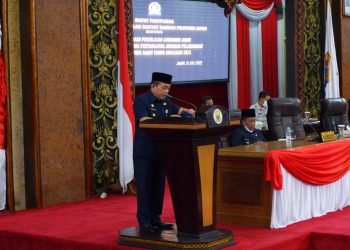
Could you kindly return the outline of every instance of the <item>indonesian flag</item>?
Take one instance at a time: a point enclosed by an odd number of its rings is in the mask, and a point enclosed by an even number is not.
[[[0,149],[0,210],[2,210],[6,208],[6,153],[5,149]]]
[[[124,10],[124,0],[119,0],[119,21],[118,28],[119,32],[118,41],[118,84],[117,88],[118,108],[118,112],[117,116],[118,122],[117,134],[118,138],[119,156],[119,178],[120,184],[124,193],[127,189],[127,184],[134,178],[133,157],[133,141],[135,133],[135,126],[133,109],[128,68],[127,46]]]
[[[339,82],[339,75],[337,61],[333,30],[331,10],[329,0],[327,0],[327,4],[326,27],[325,47],[324,66],[324,74],[325,96],[327,98],[333,98],[340,97]]]
[[[3,58],[2,54],[1,43],[2,32],[1,31],[1,23],[0,26],[0,210],[1,210],[5,209],[6,205],[6,159],[5,140],[5,136],[6,106],[6,100],[7,90],[5,80],[5,67]]]

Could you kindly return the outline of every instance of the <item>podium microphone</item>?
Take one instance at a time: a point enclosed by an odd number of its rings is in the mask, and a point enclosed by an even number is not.
[[[168,97],[175,100],[182,102],[189,105],[194,108],[195,111],[197,109],[195,105],[182,99],[177,98],[168,94],[167,97]]]

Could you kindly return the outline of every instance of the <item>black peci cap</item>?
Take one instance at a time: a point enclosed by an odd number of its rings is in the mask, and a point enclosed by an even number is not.
[[[256,117],[255,110],[256,109],[242,109],[241,114],[241,120],[248,117]]]
[[[152,75],[152,82],[158,81],[159,82],[163,82],[169,84],[171,84],[172,76],[172,75],[164,73],[158,72],[153,72]]]

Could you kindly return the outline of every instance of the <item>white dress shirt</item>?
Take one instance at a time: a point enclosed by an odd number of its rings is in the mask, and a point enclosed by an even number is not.
[[[250,109],[254,109],[255,110],[256,118],[256,128],[261,129],[268,129],[267,119],[266,114],[267,116],[267,110],[268,112],[267,106],[263,105],[263,107],[262,107],[257,103],[255,104],[250,106]]]

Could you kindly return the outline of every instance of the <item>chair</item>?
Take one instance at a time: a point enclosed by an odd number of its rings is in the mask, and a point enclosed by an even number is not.
[[[345,99],[343,98],[328,98],[326,99],[322,99],[320,102],[321,105],[320,118],[321,131],[338,131],[338,126],[339,124],[348,125],[348,119],[346,114],[347,104]]]
[[[239,109],[229,109],[229,115],[230,121],[233,120],[240,120],[241,118],[241,110]],[[219,146],[221,147],[219,148],[229,147],[229,134],[231,133],[229,133],[222,136],[221,135]]]
[[[300,111],[300,100],[297,98],[270,98],[268,101],[268,108],[267,119],[269,131],[271,138],[275,140],[281,138],[285,138],[285,132],[287,127],[289,127],[293,130],[297,140],[301,140],[305,137],[305,133],[301,117],[299,113]]]
[[[240,120],[241,118],[241,110],[239,109],[229,109],[229,114],[230,120]]]

